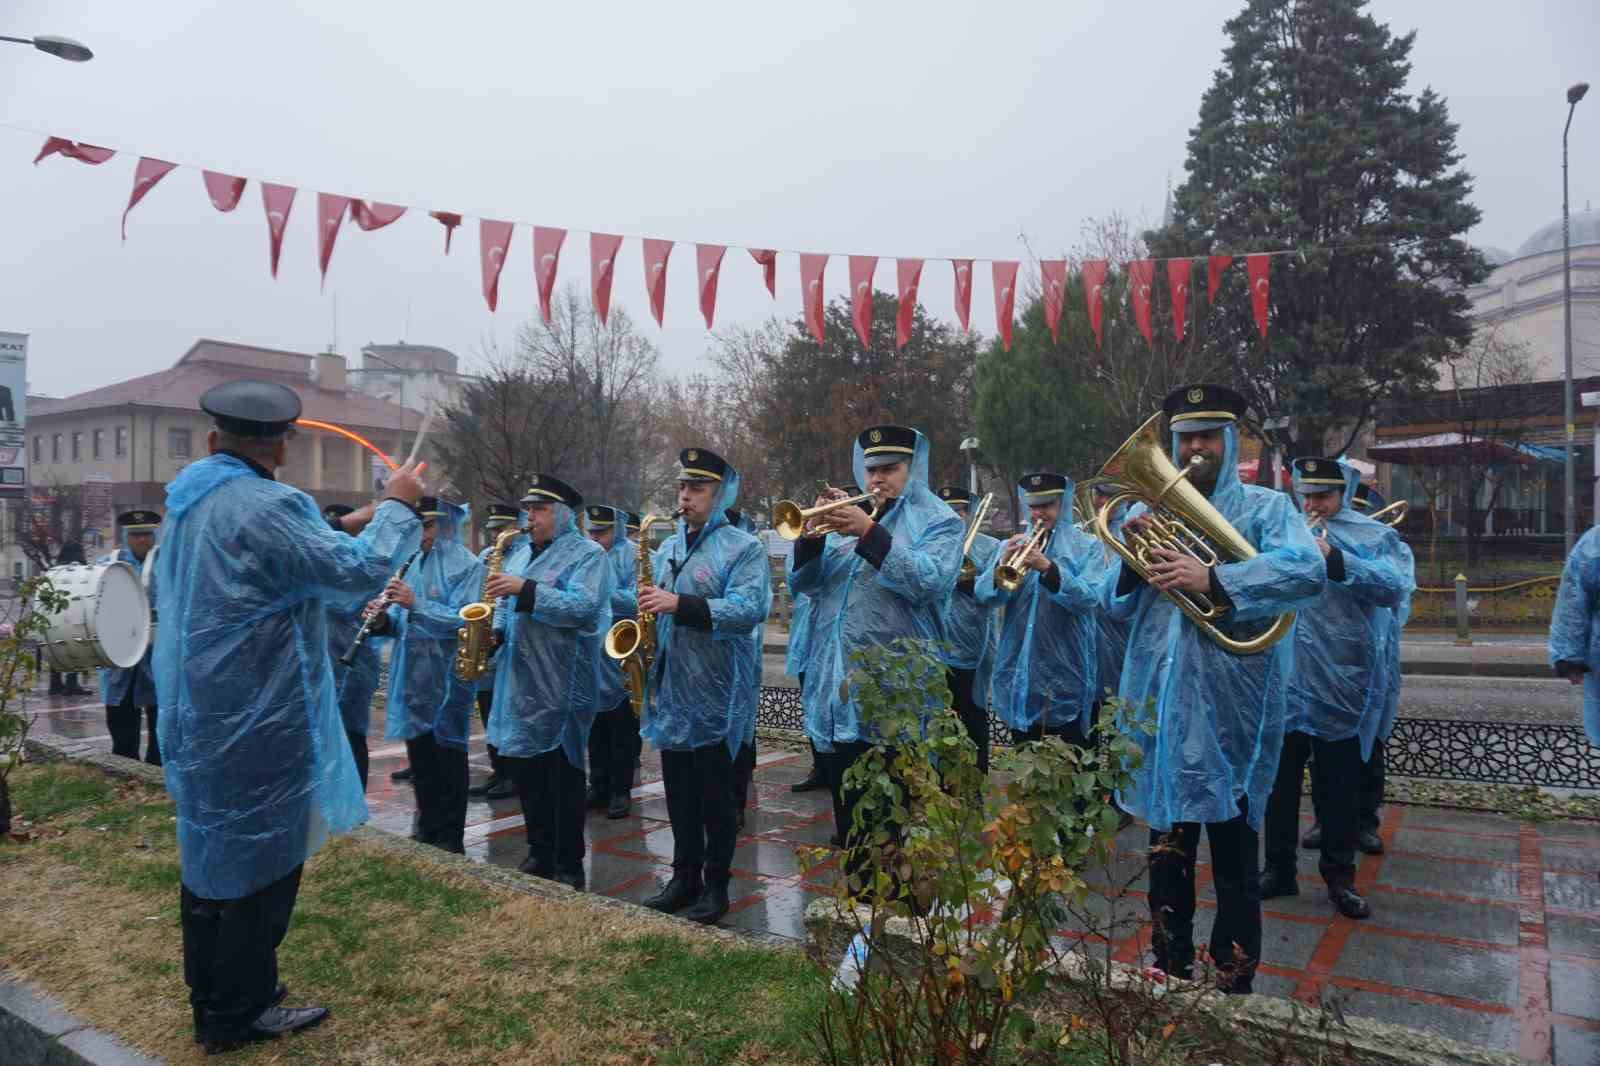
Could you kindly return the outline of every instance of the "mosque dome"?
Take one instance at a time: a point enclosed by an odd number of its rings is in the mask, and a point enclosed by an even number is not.
[[[1554,251],[1560,251],[1562,247],[1562,221],[1559,218],[1535,231],[1517,250],[1516,257],[1520,259]],[[1600,211],[1590,209],[1572,212],[1570,219],[1570,242],[1572,247],[1600,244]]]

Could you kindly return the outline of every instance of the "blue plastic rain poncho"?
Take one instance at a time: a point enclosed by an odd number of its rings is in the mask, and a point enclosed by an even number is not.
[[[339,661],[352,646],[362,626],[365,601],[328,609],[329,652],[332,663],[334,689],[342,721],[347,732],[365,736],[369,731],[372,701],[381,679],[386,638],[369,634],[348,667]],[[381,595],[381,584],[373,586],[367,599]]]
[[[1359,737],[1362,761],[1369,759],[1399,685],[1399,641],[1415,585],[1412,552],[1393,529],[1358,512],[1351,506],[1360,473],[1341,463],[1345,483],[1340,510],[1326,522],[1326,541],[1339,555],[1329,558],[1329,578],[1321,595],[1298,614],[1295,630],[1295,657],[1289,684],[1289,701],[1285,731],[1299,731],[1329,742]],[[1322,486],[1306,486],[1297,478],[1295,492],[1315,491]]]
[[[132,689],[133,697],[132,706],[147,707],[157,704],[153,665],[154,641],[152,641],[140,662],[128,669],[102,668],[99,672],[99,683],[102,702],[109,707],[120,706]],[[123,530],[121,548],[96,559],[97,563],[120,561],[130,564],[145,583],[153,622],[157,614],[157,589],[153,571],[147,578],[145,567],[150,558],[148,552],[145,560],[139,560],[128,546],[126,530]]]
[[[1600,605],[1600,527],[1593,527],[1582,536],[1567,559],[1554,608],[1548,640],[1548,655],[1552,666],[1565,662],[1580,664],[1589,668],[1584,680],[1584,723],[1589,743],[1600,747],[1600,627],[1595,626],[1595,614]]]
[[[488,668],[479,678],[475,686],[477,691],[492,693],[500,661],[500,656],[494,656],[489,660]],[[517,545],[525,542],[527,520],[526,511],[518,513],[515,522],[522,535],[513,539],[507,544],[502,563],[503,570]],[[507,530],[504,526],[487,531],[488,543],[476,554],[480,564],[487,567],[488,556],[497,537]]]
[[[976,597],[976,583],[983,574],[992,570],[998,559],[1002,541],[980,531],[974,538],[970,555],[978,576],[971,580],[958,580],[949,603],[944,629],[943,661],[951,668],[976,671],[993,652],[998,621],[998,613],[991,603],[980,603]],[[975,700],[983,705],[983,694],[974,690]],[[952,509],[957,518],[966,521],[970,518]]]
[[[613,571],[614,583],[610,598],[612,625],[618,620],[637,617],[637,544],[626,537],[627,512],[612,507],[614,536],[612,547],[606,552]],[[605,657],[598,699],[598,712],[603,713],[618,707],[626,696],[621,664]]]
[[[436,518],[436,533],[432,548],[415,561],[403,580],[413,591],[415,602],[409,610],[396,604],[388,607],[389,633],[393,638],[386,708],[386,740],[411,740],[431,731],[439,744],[465,750],[467,746],[470,718],[476,689],[475,682],[461,682],[454,674],[460,608],[479,599],[483,583],[484,567],[461,540],[470,518],[467,506],[440,503],[444,515]]]
[[[811,635],[812,597],[805,593],[795,593],[791,591],[791,609],[785,663],[785,676],[798,677],[805,671]]]
[[[1158,730],[1154,736],[1138,734],[1145,754],[1131,787],[1120,794],[1121,805],[1160,832],[1182,822],[1223,822],[1240,815],[1240,800],[1247,798],[1247,822],[1259,831],[1276,773],[1284,726],[1288,675],[1293,659],[1293,631],[1262,653],[1238,657],[1217,646],[1163,594],[1141,582],[1119,597],[1113,585],[1108,607],[1116,618],[1132,622],[1118,695],[1138,709],[1152,702]],[[1231,424],[1224,429],[1225,451],[1209,502],[1260,553],[1249,561],[1220,564],[1215,575],[1232,604],[1230,623],[1227,632],[1236,637],[1252,636],[1279,614],[1313,603],[1325,580],[1325,567],[1307,526],[1288,495],[1264,487],[1243,485],[1237,477],[1237,432]],[[1172,454],[1177,455],[1177,435],[1171,435]]]
[[[367,818],[362,787],[336,705],[328,648],[326,607],[363,602],[418,545],[421,527],[410,508],[393,501],[380,504],[370,525],[356,538],[332,531],[309,495],[257,473],[245,460],[214,454],[184,468],[167,488],[167,510],[156,571],[164,594],[154,662],[159,704],[158,731],[167,786],[178,811],[178,838],[183,883],[201,898],[234,900],[283,878],[319,848],[329,833],[346,832]]]
[[[761,540],[729,524],[726,512],[737,504],[740,481],[739,473],[729,464],[709,520],[691,541],[687,524],[680,518],[673,533],[651,556],[654,584],[678,595],[703,598],[711,629],[684,624],[678,615],[659,615],[656,624],[658,648],[650,683],[650,703],[641,723],[641,734],[658,750],[685,751],[722,743],[733,757],[752,734],[761,678],[761,655],[756,631],[767,618],[771,603],[771,572]]]
[[[504,757],[529,758],[560,748],[571,766],[583,769],[589,733],[596,713],[611,708],[598,703],[603,674],[616,668],[603,654],[602,643],[612,621],[610,605],[616,576],[607,552],[579,531],[571,507],[555,502],[555,534],[549,543],[537,548],[526,540],[518,541],[504,571],[535,583],[531,612],[515,609],[527,597],[503,599],[497,607],[495,625],[503,635],[487,739]]]
[[[1113,593],[1120,574],[1121,558],[1102,542],[1097,562],[1099,573],[1096,583],[1100,591],[1101,608],[1096,611],[1097,697],[1102,699],[1118,692],[1128,641],[1130,626],[1128,620],[1115,618],[1103,605]],[[1114,536],[1120,536],[1128,511],[1124,505],[1108,520],[1108,529]],[[1098,541],[1098,537],[1090,530],[1087,534]]]
[[[980,604],[1001,604],[1005,607],[990,696],[995,714],[1013,730],[1028,731],[1042,720],[1047,731],[1073,727],[1086,733],[1097,698],[1096,615],[1104,589],[1100,542],[1074,526],[1066,502],[1072,499],[1073,481],[1066,480],[1061,514],[1045,540],[1043,553],[1055,566],[1060,583],[1052,592],[1039,572],[1028,569],[1016,593],[1008,593],[996,585],[993,564],[979,573],[974,594]],[[1019,500],[1026,509],[1026,491],[1018,490]]]
[[[853,685],[845,691],[847,678],[855,668],[848,657],[858,649],[882,646],[904,637],[928,641],[935,653],[944,636],[944,620],[958,575],[964,526],[959,517],[928,487],[928,443],[918,432],[906,488],[877,523],[892,537],[892,546],[878,569],[857,552],[858,539],[829,533],[818,550],[798,540],[788,568],[792,591],[814,597],[804,697],[807,733],[818,750],[832,752],[834,743],[871,740],[863,734]],[[867,483],[864,455],[858,439],[855,446],[853,471],[858,485]]]
[[[759,709],[761,686],[760,682],[764,653],[766,616],[770,615],[772,595],[770,588],[771,565],[767,563],[769,586],[767,598],[768,610],[761,623],[757,625],[752,634],[757,683],[747,687],[748,707],[744,715],[746,721],[742,742],[746,747],[754,744],[757,714]],[[755,523],[747,513],[734,511],[738,522],[729,521],[738,529],[755,536],[756,530]],[[763,560],[765,563],[765,544],[763,543]]]

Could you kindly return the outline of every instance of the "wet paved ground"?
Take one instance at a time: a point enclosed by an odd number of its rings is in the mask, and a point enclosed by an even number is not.
[[[1374,908],[1371,920],[1358,923],[1336,916],[1322,894],[1315,853],[1301,852],[1299,897],[1271,900],[1265,906],[1263,959],[1255,991],[1317,1003],[1326,989],[1343,1000],[1344,1012],[1435,1031],[1453,1039],[1517,1053],[1526,1061],[1584,1066],[1600,1062],[1600,825],[1572,821],[1535,825],[1497,814],[1388,806],[1383,817],[1384,856],[1361,856],[1357,886]],[[824,845],[833,830],[826,792],[790,793],[789,786],[807,771],[809,757],[775,749],[760,755],[747,820],[734,858],[733,906],[725,925],[768,935],[800,939],[804,907],[825,889],[826,871],[806,878],[793,852],[798,845]],[[670,877],[671,843],[657,757],[645,752],[630,817],[612,822],[600,811],[587,817],[589,890],[638,902]],[[477,860],[514,867],[526,856],[520,811],[515,798],[492,804],[474,800],[468,811],[467,849]],[[389,782],[389,772],[404,765],[404,746],[381,741],[381,724],[374,736],[369,804],[376,827],[407,833],[414,803],[410,788]],[[81,697],[39,700],[34,731],[108,750],[102,706]],[[1094,906],[1101,923],[1110,917],[1116,958],[1138,962],[1150,939],[1141,876],[1120,900]],[[1205,944],[1215,907],[1202,834],[1196,941]],[[1122,834],[1135,873],[1147,836],[1136,826]],[[474,781],[489,772],[480,735],[471,744]]]

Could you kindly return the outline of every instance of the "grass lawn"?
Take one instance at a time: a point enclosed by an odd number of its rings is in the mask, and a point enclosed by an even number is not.
[[[308,863],[291,929],[280,953],[280,975],[290,989],[289,1004],[326,1004],[332,1017],[316,1030],[234,1054],[226,1061],[378,1063],[787,1063],[816,1061],[806,1038],[821,1010],[825,985],[802,953],[721,943],[671,925],[584,905],[515,895],[366,842],[346,839],[331,844]],[[51,991],[78,1016],[169,1062],[199,1062],[182,975],[173,809],[163,790],[111,779],[93,768],[45,763],[20,767],[11,777],[18,816],[31,822],[22,840],[0,840],[0,963]]]

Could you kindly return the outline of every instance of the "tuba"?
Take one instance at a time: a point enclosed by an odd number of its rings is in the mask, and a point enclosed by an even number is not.
[[[620,664],[632,711],[637,717],[641,717],[646,703],[648,674],[656,654],[655,614],[640,610],[637,619],[619,619],[607,632],[603,645],[606,656]],[[667,515],[651,514],[644,517],[640,524],[638,538],[637,589],[642,590],[651,585],[649,531],[654,524],[675,520],[682,510]]]
[[[1189,470],[1179,470],[1162,447],[1156,430],[1163,414],[1157,412],[1132,434],[1102,467],[1098,476],[1116,481],[1123,489],[1095,513],[1093,532],[1145,580],[1150,580],[1149,562],[1154,549],[1163,548],[1188,554],[1208,567],[1253,558],[1259,553],[1188,480]],[[1240,641],[1229,636],[1220,626],[1224,613],[1207,595],[1174,590],[1165,593],[1190,621],[1194,622],[1211,641],[1232,654],[1247,655],[1263,652],[1289,633],[1294,619],[1293,611],[1279,615],[1270,627],[1257,636]],[[1127,544],[1110,531],[1109,522],[1119,504],[1132,501],[1145,503],[1151,523],[1148,532],[1131,535]]]
[[[491,651],[494,605],[485,598],[488,579],[503,569],[505,551],[511,540],[525,531],[514,524],[498,534],[487,556],[485,574],[479,601],[465,605],[457,613],[463,625],[458,629],[454,669],[455,676],[462,682],[474,682],[488,671],[488,661]]]

